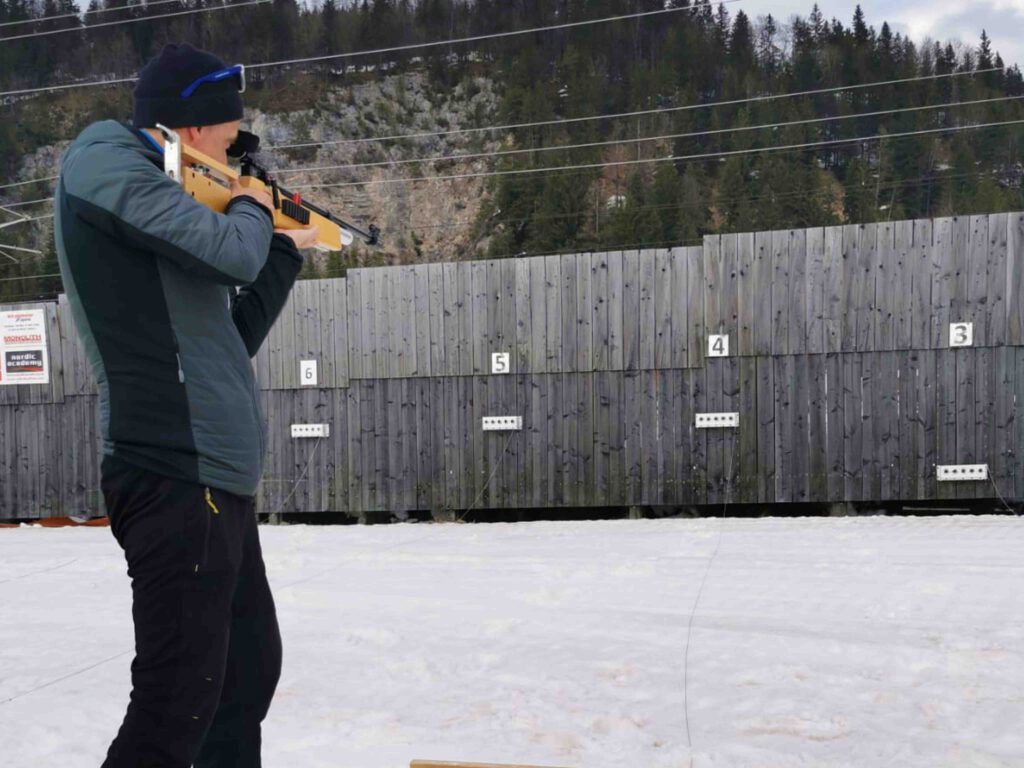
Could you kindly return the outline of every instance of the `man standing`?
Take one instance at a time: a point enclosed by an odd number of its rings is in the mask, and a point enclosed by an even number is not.
[[[317,230],[274,231],[270,196],[235,186],[231,203],[222,215],[198,203],[163,172],[163,140],[156,123],[175,129],[184,143],[224,163],[243,116],[244,68],[228,66],[212,54],[184,45],[169,45],[142,70],[134,94],[133,125],[104,120],[85,128],[63,156],[56,196],[55,239],[65,290],[98,387],[103,439],[102,489],[115,538],[124,551],[132,584],[135,643],[130,704],[102,768],[256,768],[261,765],[261,728],[281,671],[281,640],[258,537],[254,497],[262,472],[264,428],[251,362],[285,302],[303,262],[298,249],[314,244]]]

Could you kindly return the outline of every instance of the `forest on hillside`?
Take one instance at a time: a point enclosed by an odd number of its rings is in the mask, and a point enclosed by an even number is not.
[[[81,8],[72,0],[0,0],[0,205],[52,194],[52,184],[2,185],[18,181],[22,158],[41,147],[61,143],[94,119],[128,113],[131,89],[125,85],[33,92],[33,88],[130,77],[168,41],[187,40],[230,61],[275,64],[250,70],[248,101],[268,110],[306,108],[327,90],[417,70],[439,91],[486,76],[501,95],[499,107],[483,125],[546,124],[495,133],[506,153],[489,157],[488,195],[472,227],[476,248],[443,258],[497,257],[582,250],[665,246],[698,241],[705,234],[1024,209],[1022,197],[1024,123],[958,130],[963,127],[1024,121],[1024,79],[1018,66],[1006,66],[983,29],[973,41],[911,40],[855,8],[848,19],[827,19],[814,4],[806,17],[750,19],[738,6],[678,0],[368,0],[348,4],[325,0],[312,7],[281,0],[230,8],[205,0],[102,1]],[[0,264],[0,300],[56,292],[59,280],[19,278],[55,272],[52,242],[16,226],[0,231],[0,243],[29,245],[45,255]],[[472,42],[339,58],[326,57],[665,9],[680,12]],[[394,262],[422,259],[413,238],[392,244]],[[336,256],[328,266],[335,275],[349,262]],[[409,176],[409,166],[397,166],[392,175]]]

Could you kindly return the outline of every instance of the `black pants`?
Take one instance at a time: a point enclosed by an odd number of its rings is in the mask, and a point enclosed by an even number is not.
[[[207,488],[138,469],[112,457],[103,458],[102,487],[113,534],[124,551],[132,583],[136,654],[131,666],[132,690],[126,716],[101,768],[227,768],[258,768],[261,764],[261,723],[266,715],[280,675],[281,643],[274,604],[267,580],[257,530],[254,499]]]

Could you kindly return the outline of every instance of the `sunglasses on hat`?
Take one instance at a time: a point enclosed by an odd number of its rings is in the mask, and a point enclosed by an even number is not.
[[[190,98],[201,85],[211,83],[216,83],[228,78],[233,77],[237,78],[238,90],[241,93],[245,91],[246,84],[245,79],[245,68],[243,64],[236,64],[200,77],[187,86],[181,93],[181,98]]]

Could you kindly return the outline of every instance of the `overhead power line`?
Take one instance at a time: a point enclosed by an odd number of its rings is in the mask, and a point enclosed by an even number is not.
[[[316,183],[292,185],[294,189],[347,187],[374,183],[389,183],[498,176],[505,175],[549,172],[553,176],[569,175],[570,171],[590,170],[596,168],[611,167],[668,161],[688,161],[772,151],[791,151],[806,148],[858,142],[910,137],[916,135],[950,132],[1024,123],[1024,119],[967,126],[956,126],[890,134],[878,134],[867,137],[857,137],[774,147],[752,148],[744,150],[730,150],[692,155],[672,156],[661,158],[649,158],[636,160],[524,169],[516,169],[444,176],[435,176],[374,180],[363,182]],[[381,165],[381,163],[368,163],[317,168],[281,169],[276,173],[327,170],[337,168],[344,168]],[[9,209],[51,202],[55,199],[51,196],[34,200],[3,204],[0,209]],[[639,141],[674,138],[672,136],[661,136],[601,143],[597,144],[627,144]],[[424,160],[456,160],[475,155],[428,158]],[[783,123],[766,126],[756,126],[751,128],[773,127],[800,124],[808,121],[794,121],[790,123]],[[547,149],[569,149],[588,144],[553,147]],[[24,218],[1,226],[35,220]],[[950,178],[949,174],[934,178]],[[848,117],[862,117],[866,115],[853,115]],[[952,105],[936,105],[943,107]],[[963,102],[969,104],[975,102]]]
[[[37,23],[48,22],[69,18],[80,18],[84,16],[110,12],[146,9],[156,6],[174,3],[180,4],[183,0],[148,0],[144,6],[136,5],[90,9],[75,13],[71,13],[4,22],[0,23],[0,28]]]
[[[344,143],[356,143],[379,142],[408,138],[430,137],[490,131],[503,131],[521,128],[563,124],[606,119],[614,119],[644,115],[664,114],[687,110],[733,105],[741,103],[803,96],[811,94],[830,93],[910,82],[967,76],[993,71],[993,69],[951,73],[841,86],[831,88],[752,97],[722,101],[613,114],[601,114],[584,117],[476,128],[454,129],[446,131],[359,138],[285,145],[271,145],[264,149],[290,149],[327,146]],[[0,185],[1,189],[56,180],[57,175]],[[884,111],[880,114],[888,114],[922,108]],[[1020,97],[1007,97],[990,100],[994,101],[1015,99]],[[976,102],[959,102],[963,104],[982,103],[989,100],[980,100]],[[843,118],[820,118],[817,120],[847,119]],[[732,128],[721,131],[739,130]],[[395,161],[399,163],[413,161]]]
[[[627,14],[510,31],[389,47],[318,56],[251,64],[245,65],[249,69],[257,69],[283,66],[415,50],[524,35],[619,21],[649,17],[679,12],[696,10],[700,6],[688,6]],[[21,95],[73,88],[109,85],[135,81],[135,77],[23,89],[0,92],[0,97]],[[721,4],[737,3],[741,0],[720,0]],[[2,38],[1,41],[16,38]],[[255,0],[262,3],[268,0]]]
[[[82,26],[75,26],[58,29],[27,33],[12,36],[0,37],[0,43],[54,35],[70,32],[79,32],[127,24],[150,21],[195,14],[269,3],[272,0],[247,0],[227,5],[218,5],[169,13],[125,19]],[[39,21],[49,20],[44,18]]]
[[[645,137],[631,138],[563,145],[556,144],[552,145],[478,153],[434,156],[430,157],[319,166],[273,169],[275,173],[282,174],[387,166],[431,162],[477,159],[543,152],[558,151],[689,138],[759,130],[773,129],[904,113],[1023,99],[1024,95],[1018,95],[904,108],[773,123],[748,126],[735,126],[719,129]]]
[[[578,117],[490,126],[433,131],[315,142],[271,145],[264,148],[281,150],[328,146],[333,144],[378,142],[417,138],[436,137],[470,133],[505,131],[556,125],[565,125],[598,120],[627,118],[761,102],[787,98],[793,98],[886,86],[914,82],[971,76],[999,70],[998,67],[973,71],[926,75],[883,81],[879,81],[776,94],[772,94],[719,101],[658,108],[610,114],[601,114]]]
[[[56,180],[59,177],[57,175],[46,177],[11,183],[7,183],[0,185],[0,189],[4,189],[27,185],[35,183],[39,183]]]
[[[660,158],[649,158],[625,161],[614,161],[563,166],[517,169],[461,174],[382,179],[352,182],[293,184],[294,189],[328,188],[431,181],[446,181],[475,178],[532,174],[554,171],[581,170],[627,166],[673,161],[677,162],[723,158],[763,152],[790,151],[837,145],[942,133],[952,133],[968,130],[1023,124],[1024,119],[986,123],[968,126],[960,126],[868,136],[758,148],[694,154],[690,155],[672,155]]]

